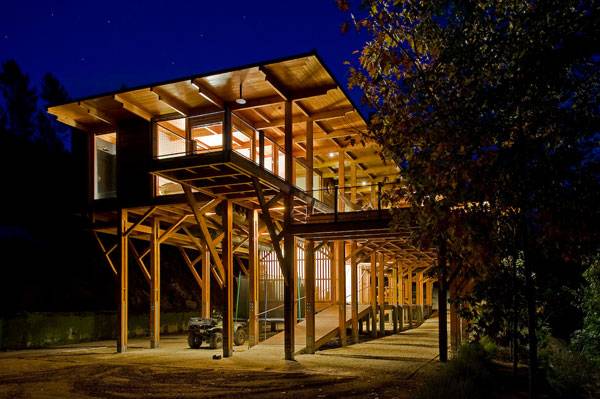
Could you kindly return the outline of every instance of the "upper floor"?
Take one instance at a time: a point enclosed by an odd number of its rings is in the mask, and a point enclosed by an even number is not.
[[[357,109],[315,52],[288,58],[264,62],[90,97],[51,107],[47,110],[62,122],[82,131],[74,140],[74,150],[84,154],[82,163],[88,183],[86,195],[90,203],[109,202],[124,206],[144,206],[157,200],[177,202],[182,200],[183,185],[187,185],[199,195],[229,199],[248,208],[258,207],[256,179],[267,199],[276,197],[279,192],[294,192],[300,214],[316,202],[326,208],[346,210],[375,208],[379,206],[383,184],[399,178],[399,170],[393,162],[384,160],[376,143],[364,140],[367,125]]]

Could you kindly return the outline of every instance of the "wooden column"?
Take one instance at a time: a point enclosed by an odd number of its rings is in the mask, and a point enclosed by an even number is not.
[[[259,134],[259,165],[263,168],[264,168],[264,164],[265,156],[264,151],[265,153],[265,142],[264,131],[260,130],[258,134]]]
[[[226,152],[232,150],[232,126],[231,109],[229,105],[225,104],[224,108],[223,121],[223,126],[222,143],[223,151]]]
[[[202,301],[201,312],[201,316],[206,319],[211,318],[211,277],[210,252],[205,243],[202,247],[201,255],[202,257],[201,261],[202,275],[202,291],[201,295]]]
[[[304,262],[305,270],[305,309],[306,331],[306,353],[313,354],[315,350],[315,282],[315,260],[314,241],[306,239],[305,244],[305,258]]]
[[[120,266],[118,271],[119,291],[118,316],[117,352],[122,353],[127,351],[128,341],[128,238],[125,234],[128,227],[127,209],[120,209],[120,221],[118,230],[120,243]]]
[[[370,296],[371,314],[371,334],[374,338],[377,333],[376,323],[377,313],[377,305],[376,290],[377,284],[376,257],[376,253],[372,251],[370,259],[371,266],[370,269],[370,288],[369,292]]]
[[[258,209],[248,210],[249,230],[249,250],[248,254],[249,262],[249,345],[253,346],[259,343],[259,321],[258,317],[259,301],[259,276],[260,270],[258,248],[258,241],[259,237],[258,230]]]
[[[223,290],[223,303],[224,307],[223,316],[223,357],[231,357],[233,353],[233,264],[232,231],[233,214],[232,216],[232,201],[225,201],[222,213],[222,227],[224,231],[224,237],[222,243],[222,262],[225,273],[225,278]]]
[[[412,276],[412,268],[410,265],[407,270],[407,304],[408,306],[407,311],[408,323],[410,328],[412,328],[413,324],[413,292],[412,285],[413,281]]]
[[[422,272],[418,272],[416,276],[417,277],[416,288],[416,304],[418,305],[422,305],[423,303],[423,288],[422,290],[423,284],[423,276]]]
[[[340,342],[341,346],[345,346],[347,342],[346,331],[346,302],[345,255],[344,247],[345,245],[344,241],[337,240],[334,242],[335,260],[337,270],[338,292],[338,298],[337,302],[338,306],[338,323]]]
[[[357,257],[355,253],[357,249],[357,242],[352,240],[350,253],[352,254],[351,259],[351,305],[352,327],[352,339],[353,343],[358,343],[359,339],[358,306],[358,266]]]
[[[330,285],[331,289],[331,302],[334,306],[337,302],[337,266],[335,260],[335,248],[330,246],[331,252],[330,252],[333,256],[330,257],[331,260],[330,265],[330,277],[331,281]]]
[[[296,247],[294,238],[290,231],[290,229],[293,219],[293,197],[291,193],[284,196],[284,223],[283,227],[284,239],[284,265],[285,275],[284,298],[284,351],[286,360],[294,360],[295,344],[295,326],[297,321],[296,310],[296,270],[295,253]],[[292,101],[285,101],[285,124],[284,129],[285,135],[284,139],[285,147],[285,179],[287,183],[292,184],[293,178],[293,151],[292,153],[293,140]]]
[[[159,239],[160,233],[160,223],[158,218],[153,218],[152,229],[150,242],[151,248],[150,256],[151,256],[150,274],[151,278],[150,301],[150,319],[151,323],[150,340],[150,344],[151,348],[158,348],[160,344],[160,328],[161,324],[160,317],[160,243]]]
[[[345,212],[345,203],[344,199],[345,189],[345,154],[344,150],[340,149],[338,153],[338,212]]]
[[[428,279],[426,283],[426,304],[430,306],[432,306],[433,301],[432,300],[433,283],[431,279]]]
[[[378,275],[377,284],[379,308],[379,332],[381,336],[385,336],[385,304],[384,281],[384,271],[385,265],[383,252],[378,255]]]
[[[314,153],[313,149],[314,145],[313,138],[313,119],[308,119],[306,123],[306,175],[307,173],[306,182],[306,191],[312,196],[316,198],[315,193],[311,193],[313,190],[314,166],[313,168],[314,160]]]

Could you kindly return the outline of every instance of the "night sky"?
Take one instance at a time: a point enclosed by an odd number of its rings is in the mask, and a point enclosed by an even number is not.
[[[56,75],[73,98],[120,89],[124,85],[129,87],[296,54],[316,49],[341,83],[346,86],[347,68],[342,62],[352,58],[352,51],[360,48],[364,40],[354,31],[342,35],[340,25],[347,16],[338,10],[334,0],[272,1],[155,1],[106,0],[101,2],[73,1],[4,1],[0,15],[0,61],[14,58],[37,86],[44,72],[51,72]],[[352,97],[358,100],[358,93],[352,92]]]

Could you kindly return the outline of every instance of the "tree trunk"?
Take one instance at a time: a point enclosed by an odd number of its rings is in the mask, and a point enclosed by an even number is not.
[[[525,224],[524,229],[524,264],[525,280],[526,296],[528,316],[528,323],[529,365],[528,369],[529,385],[529,398],[536,398],[536,377],[538,365],[537,348],[537,340],[536,329],[537,325],[536,314],[536,299],[535,286],[532,273],[532,258],[529,245],[529,241],[527,237],[527,227]]]
[[[439,277],[438,283],[439,283],[438,301],[439,323],[439,352],[440,362],[447,362],[448,358],[448,348],[447,341],[448,343],[447,328],[447,290],[446,273],[447,269],[446,248],[446,244],[444,240],[440,244],[438,251]]]
[[[513,309],[512,332],[512,358],[513,376],[517,377],[519,344],[518,339],[518,321],[519,313],[517,303],[517,260],[518,256],[513,255],[512,259],[513,267],[513,301],[512,305]]]

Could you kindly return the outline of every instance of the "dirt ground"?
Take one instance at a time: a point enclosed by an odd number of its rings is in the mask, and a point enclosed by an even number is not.
[[[0,398],[134,398],[143,396],[153,398],[220,398],[224,397],[297,398],[357,397],[378,398],[409,398],[430,372],[437,367],[437,319],[430,319],[418,328],[340,348],[323,350],[314,355],[298,355],[295,361],[284,361],[282,346],[235,347],[234,357],[226,359],[213,360],[213,355],[220,354],[219,350],[202,349],[190,350],[184,336],[163,336],[160,349],[148,349],[148,340],[131,340],[128,353],[115,354],[113,341],[90,343],[58,348],[0,353]]]

